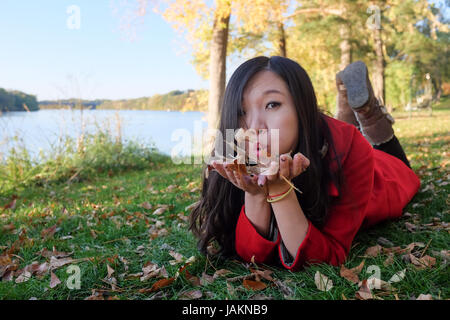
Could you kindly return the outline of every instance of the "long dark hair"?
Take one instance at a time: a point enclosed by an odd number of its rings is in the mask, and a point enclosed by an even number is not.
[[[292,154],[300,152],[310,160],[310,166],[306,171],[291,181],[304,193],[297,196],[305,215],[313,225],[319,228],[323,226],[327,218],[332,199],[328,195],[328,183],[333,180],[340,194],[344,182],[339,157],[336,153],[330,130],[324,118],[324,114],[318,109],[316,97],[311,81],[305,70],[296,62],[290,59],[278,56],[267,57],[259,56],[246,61],[238,67],[231,77],[226,88],[222,105],[219,129],[224,138],[227,129],[239,129],[239,116],[242,112],[242,100],[244,88],[250,79],[258,72],[264,70],[269,70],[280,76],[287,84],[296,109],[299,123],[299,142]],[[203,179],[203,187],[201,197],[198,203],[192,210],[190,217],[190,229],[198,239],[198,248],[203,253],[207,253],[207,247],[212,241],[216,241],[219,246],[218,255],[224,257],[235,256],[235,230],[237,222],[245,197],[245,193],[215,171],[209,172],[209,177],[205,179],[205,165]],[[319,152],[326,140],[328,144],[328,156],[323,158]],[[331,172],[329,162],[336,159],[338,164],[336,172]]]

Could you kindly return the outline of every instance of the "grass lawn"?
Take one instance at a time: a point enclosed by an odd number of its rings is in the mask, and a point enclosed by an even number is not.
[[[3,209],[11,200],[11,195],[0,195],[0,252],[10,251],[10,257],[0,256],[0,276],[6,265],[17,271],[28,266],[22,276],[9,278],[7,269],[0,284],[0,299],[84,299],[88,297],[116,299],[174,299],[189,298],[214,299],[355,299],[360,286],[340,276],[340,268],[326,265],[314,265],[295,273],[274,267],[259,265],[260,270],[271,270],[273,281],[262,279],[264,290],[252,290],[243,281],[243,276],[251,274],[249,266],[238,261],[224,261],[207,259],[197,251],[195,238],[186,230],[187,206],[197,201],[200,191],[201,167],[192,165],[173,165],[169,159],[150,166],[145,170],[134,170],[110,176],[105,172],[81,182],[53,184],[29,188],[20,193],[13,208]],[[422,188],[404,210],[409,214],[399,220],[386,222],[358,233],[345,266],[352,269],[365,261],[358,279],[367,279],[374,275],[387,282],[393,277],[400,281],[391,283],[392,289],[372,289],[373,299],[414,299],[423,294],[430,294],[433,299],[448,299],[450,284],[448,260],[449,228],[449,156],[450,100],[448,96],[434,108],[432,118],[425,113],[413,113],[411,118],[394,113],[396,134],[402,144],[414,170],[421,178]],[[314,282],[317,270],[331,280],[334,286],[328,291],[320,291]],[[412,250],[413,258],[406,253],[389,254],[393,247],[404,249],[413,242],[417,244]],[[80,271],[80,288],[69,289],[66,282],[76,285],[72,265],[78,266]],[[388,249],[372,256],[366,250],[378,244]],[[419,258],[428,257],[427,264],[420,268]],[[190,263],[185,271],[178,272],[188,258]],[[228,280],[241,276],[235,281]]]

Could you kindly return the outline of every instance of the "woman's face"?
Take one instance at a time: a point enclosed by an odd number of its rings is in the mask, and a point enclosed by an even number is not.
[[[299,123],[297,114],[292,97],[286,84],[283,79],[273,72],[268,70],[264,70],[257,73],[251,78],[244,89],[242,105],[243,109],[243,115],[239,118],[241,127],[245,129],[254,129],[258,135],[259,149],[266,148],[271,153],[271,129],[279,129],[279,155],[290,151],[294,151],[298,143]],[[249,147],[253,152],[258,149],[258,145],[250,142]]]

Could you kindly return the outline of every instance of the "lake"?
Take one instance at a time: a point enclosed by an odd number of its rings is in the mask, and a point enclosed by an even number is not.
[[[34,112],[5,112],[0,117],[0,153],[7,156],[7,152],[12,146],[22,143],[33,156],[38,155],[40,149],[47,151],[52,149],[52,145],[57,145],[60,137],[67,135],[75,139],[81,135],[83,131],[93,133],[100,128],[109,131],[113,136],[117,136],[121,133],[122,141],[132,140],[155,146],[160,152],[170,155],[173,148],[180,144],[180,140],[190,135],[193,139],[200,137],[202,128],[207,128],[207,122],[201,119],[206,115],[201,112],[186,112],[139,110],[76,110],[47,109]],[[178,151],[178,155],[186,155],[186,152]],[[14,135],[21,140],[13,139]]]

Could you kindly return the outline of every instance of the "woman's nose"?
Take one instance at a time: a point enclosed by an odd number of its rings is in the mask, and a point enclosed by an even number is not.
[[[259,113],[258,114],[254,114],[252,115],[247,123],[248,128],[246,129],[254,129],[258,134],[258,130],[262,130],[267,129],[267,124],[265,120],[264,116]]]

